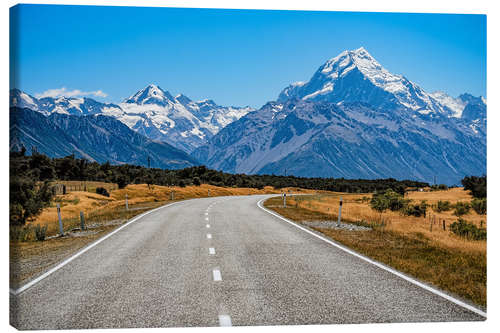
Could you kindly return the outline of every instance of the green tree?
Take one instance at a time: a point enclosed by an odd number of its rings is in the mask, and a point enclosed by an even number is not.
[[[10,181],[10,200],[9,207],[10,217],[9,221],[10,225],[24,225],[28,219],[29,220],[40,214],[43,208],[49,205],[53,195],[48,182],[38,185],[32,179],[25,177],[11,176]]]
[[[486,176],[479,177],[475,176],[468,176],[463,178],[461,182],[463,185],[465,190],[466,190],[470,191],[471,195],[476,198],[486,198],[487,194],[487,181]]]

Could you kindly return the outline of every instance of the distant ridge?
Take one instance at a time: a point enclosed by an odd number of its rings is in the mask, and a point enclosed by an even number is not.
[[[163,142],[155,142],[133,131],[119,121],[111,117],[100,115],[94,115],[78,116],[56,113],[46,116],[38,112],[25,108],[10,108],[10,150],[19,151],[23,146],[30,152],[30,147],[36,147],[37,151],[52,157],[61,157],[73,154],[78,157],[102,163],[108,161],[114,164],[131,164],[147,166],[149,157],[151,167],[175,169],[198,165],[197,161],[184,152]]]

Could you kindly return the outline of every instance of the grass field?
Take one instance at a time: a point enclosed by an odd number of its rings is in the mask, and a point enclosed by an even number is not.
[[[486,306],[486,241],[473,241],[460,238],[438,224],[434,224],[431,232],[429,218],[403,216],[396,212],[377,213],[370,208],[366,198],[370,194],[354,194],[336,193],[287,198],[287,208],[282,208],[282,198],[274,198],[266,201],[265,205],[286,217],[299,222],[337,220],[340,195],[343,199],[342,221],[371,226],[372,231],[351,231],[317,227],[312,228],[361,253],[438,287],[482,306]],[[460,201],[470,201],[472,197],[461,189],[453,189],[446,191],[424,192],[413,192],[408,197],[415,201],[426,200],[432,205],[439,200],[448,200],[453,203]],[[451,212],[436,213],[430,208],[430,215],[435,215],[449,224],[457,219]],[[486,221],[486,217],[472,212],[463,217],[479,226],[481,220]],[[381,225],[381,217],[385,224]]]
[[[453,210],[442,212],[437,212],[431,207],[440,200],[447,200],[454,204],[460,201],[470,202],[472,198],[467,192],[460,188],[454,188],[446,191],[418,192],[411,192],[405,197],[416,202],[425,200],[431,205],[428,209],[426,218],[422,217],[404,216],[397,212],[386,211],[382,215],[371,209],[366,199],[371,198],[371,194],[350,194],[344,193],[322,194],[312,196],[294,197],[287,199],[288,205],[304,208],[308,210],[320,212],[329,215],[331,219],[337,219],[338,214],[339,200],[342,195],[343,200],[342,219],[348,221],[365,221],[369,223],[379,223],[381,219],[386,223],[385,230],[389,230],[404,234],[410,234],[421,233],[426,237],[446,247],[482,253],[486,252],[486,241],[473,242],[459,237],[449,231],[449,225],[459,218],[453,215]],[[482,221],[485,228],[487,224],[486,215],[478,215],[472,210],[462,218],[480,227]],[[443,219],[447,230],[443,230],[442,223]]]

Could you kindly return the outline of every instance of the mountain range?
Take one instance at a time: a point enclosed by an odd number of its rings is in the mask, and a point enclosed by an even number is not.
[[[363,47],[353,51],[346,51],[322,64],[308,82],[297,82],[285,88],[279,95],[276,102],[271,102],[225,127],[203,146],[194,151],[194,157],[211,167],[228,172],[243,173],[266,173],[343,178],[407,178],[430,182],[436,177],[442,183],[457,184],[464,175],[480,175],[486,173],[486,100],[466,94],[453,98],[443,93],[428,94],[420,87],[403,76],[391,74],[376,61]]]
[[[267,103],[259,109],[219,106],[211,100],[193,101],[181,94],[174,97],[167,91],[154,84],[149,85],[119,103],[102,103],[89,98],[47,97],[38,99],[16,89],[10,90],[10,106],[31,109],[47,117],[48,121],[55,123],[60,116],[90,120],[105,117],[119,122],[152,142],[165,142],[192,155],[188,163],[202,163],[219,170],[236,173],[269,173],[305,176],[360,178],[403,178],[431,182],[435,176],[440,183],[455,184],[465,175],[480,175],[486,173],[486,99],[465,93],[455,98],[443,92],[426,93],[420,86],[401,75],[392,74],[379,63],[363,48],[345,51],[321,65],[308,81],[294,83],[283,89],[275,101]],[[75,135],[80,129],[76,126],[72,128],[61,126]],[[94,147],[94,156],[100,150]]]
[[[112,117],[101,115],[91,115],[77,116],[57,113],[53,113],[47,116],[39,112],[26,108],[10,107],[10,151],[19,151],[24,147],[28,149],[35,146],[38,152],[53,157],[62,157],[74,154],[77,157],[103,163],[108,161],[114,164],[122,164],[149,165],[158,168],[178,169],[198,165],[197,161],[183,151],[163,142],[157,142],[147,138],[132,130],[122,123]]]
[[[249,107],[229,107],[217,105],[213,100],[192,101],[187,96],[180,94],[175,97],[155,84],[151,84],[119,103],[115,104],[98,102],[90,98],[60,97],[46,97],[38,99],[17,89],[11,89],[10,94],[10,105],[15,107],[26,108],[48,115],[55,113],[79,116],[97,114],[107,115],[116,118],[130,128],[147,137],[154,140],[167,142],[172,145],[187,152],[191,152],[196,148],[202,145],[222,128],[253,110]]]

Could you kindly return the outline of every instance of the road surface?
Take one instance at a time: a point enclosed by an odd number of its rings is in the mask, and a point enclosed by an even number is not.
[[[244,196],[240,197],[219,197],[184,201],[156,210],[129,224],[51,274],[16,295],[11,295],[11,324],[21,329],[123,328],[135,327],[319,324],[352,323],[444,321],[467,321],[484,320],[484,317],[336,247],[264,211],[257,206],[258,201],[269,196]]]

